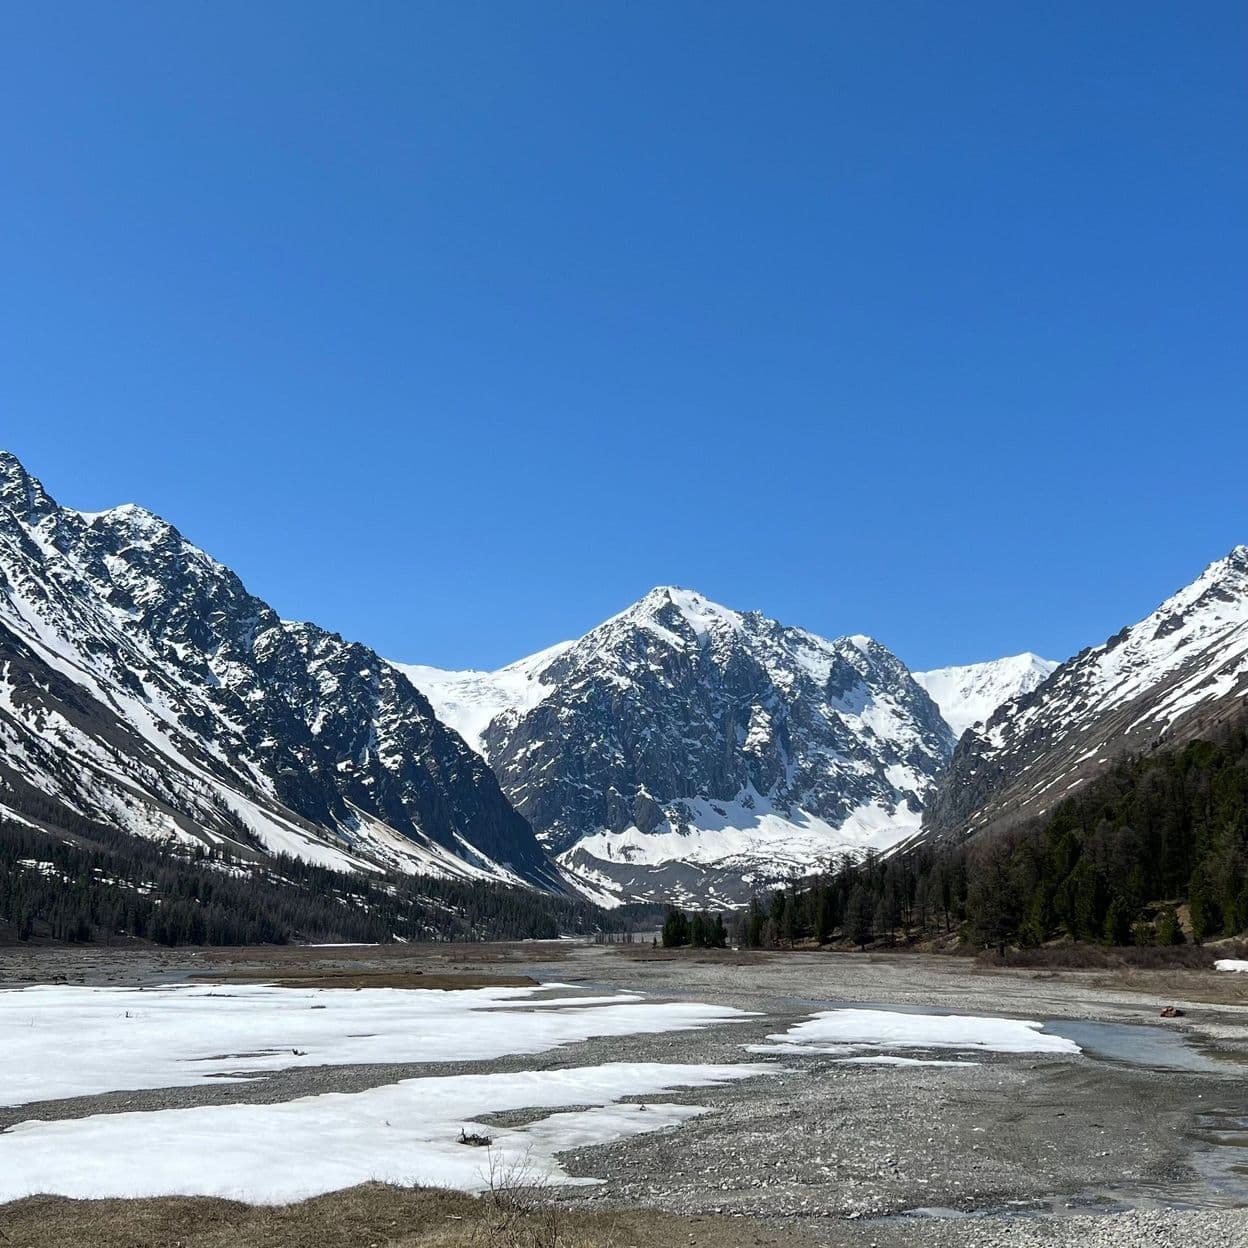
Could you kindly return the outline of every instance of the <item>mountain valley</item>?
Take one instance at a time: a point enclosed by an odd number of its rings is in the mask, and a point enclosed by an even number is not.
[[[453,671],[390,661],[314,625],[284,620],[169,524],[133,504],[88,514],[58,505],[12,455],[0,458],[0,818],[47,836],[84,823],[142,838],[186,856],[206,852],[251,869],[289,856],[319,868],[374,878],[417,876],[577,894],[605,907],[634,903],[726,908],[835,864],[930,841],[959,840],[1035,816],[1123,753],[1173,745],[1214,728],[1242,704],[1248,680],[1248,548],[1238,547],[1138,624],[1061,664],[1030,654],[915,673],[876,639],[852,634],[833,639],[713,602],[694,590],[663,585],[589,632],[494,671]]]

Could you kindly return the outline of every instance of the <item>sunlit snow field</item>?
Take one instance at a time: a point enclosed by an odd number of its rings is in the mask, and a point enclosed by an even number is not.
[[[1026,1020],[950,1014],[922,1014],[880,1009],[845,1008],[821,1012],[781,1034],[769,1035],[767,1044],[745,1045],[748,1052],[760,1054],[846,1054],[863,1048],[952,1049],[980,1052],[1077,1054],[1081,1049],[1073,1040],[1042,1032],[1043,1023]],[[846,1060],[892,1064],[950,1064],[946,1061],[925,1062],[921,1059],[861,1057]]]
[[[617,1062],[549,1070],[410,1078],[357,1092],[314,1095],[272,1104],[227,1104],[22,1122],[0,1136],[0,1202],[43,1191],[70,1196],[218,1195],[260,1204],[283,1203],[372,1180],[482,1191],[505,1175],[549,1183],[594,1183],[567,1175],[556,1155],[678,1125],[707,1110],[655,1100],[680,1089],[712,1087],[784,1070],[783,1064],[746,1061],[728,1064]],[[465,1062],[546,1053],[580,1041],[725,1026],[754,1017],[737,1008],[652,999],[627,993],[577,997],[565,985],[450,990],[280,988],[261,984],[146,988],[50,986],[0,992],[0,1104],[11,1106],[112,1092],[254,1080],[291,1067]],[[959,1054],[926,1059],[863,1050],[900,1049],[1071,1053],[1079,1047],[1024,1020],[829,1009],[745,1049],[766,1056],[837,1054],[854,1064],[885,1066],[974,1066]],[[480,1126],[480,1117],[512,1110],[556,1110],[518,1127]],[[488,1150],[459,1143],[460,1131],[487,1133],[493,1140]]]
[[[536,1053],[592,1038],[685,1030],[747,1017],[737,1009],[682,1002],[653,1002],[628,993],[597,997],[547,996],[538,988],[496,987],[453,991],[370,988],[356,990],[283,988],[261,985],[193,986],[140,989],[51,986],[0,993],[0,1029],[6,1061],[0,1064],[0,1104],[9,1105],[119,1090],[171,1087],[246,1078],[301,1066],[469,1061]]]
[[[670,1127],[704,1111],[695,1106],[617,1104],[624,1097],[645,1097],[748,1078],[764,1068],[748,1065],[613,1063],[561,1070],[409,1079],[357,1093],[333,1093],[262,1105],[222,1105],[22,1123],[0,1136],[0,1202],[41,1191],[80,1197],[179,1194],[221,1195],[256,1203],[281,1203],[371,1180],[444,1185],[474,1192],[518,1169],[534,1181],[577,1183],[556,1162],[555,1152]],[[0,1103],[11,1105],[108,1092],[243,1080],[298,1066],[469,1061],[545,1052],[589,1038],[689,1030],[749,1017],[736,1008],[648,1000],[628,994],[591,997],[547,994],[551,988],[487,988],[457,991],[296,989],[249,985],[128,988],[42,987],[0,992]],[[488,1128],[493,1143],[488,1151],[457,1143],[461,1131],[480,1131],[473,1118],[502,1111],[578,1106],[515,1129]]]

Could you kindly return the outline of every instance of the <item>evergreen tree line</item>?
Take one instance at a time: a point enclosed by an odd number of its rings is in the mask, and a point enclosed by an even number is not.
[[[675,906],[669,906],[662,929],[661,941],[664,947],[677,947],[690,946],[702,948],[726,948],[728,934],[721,913],[695,912],[691,917]]]
[[[541,938],[631,930],[635,916],[606,911],[576,897],[559,897],[495,883],[427,877],[375,879],[333,871],[283,855],[252,865],[203,847],[147,841],[55,808],[67,835],[51,836],[27,825],[0,818],[0,939],[105,942],[139,939],[161,944],[233,945],[295,942],[386,942],[394,940],[479,940]]]
[[[1186,938],[1178,907],[1187,906],[1187,931],[1195,942],[1239,935],[1248,930],[1248,716],[1176,749],[1122,758],[1042,819],[969,845],[921,847],[885,859],[873,854],[754,900],[736,922],[735,937],[744,947],[791,946],[801,940],[858,945],[954,934],[984,948],[1034,947],[1056,938],[1118,946],[1182,943]]]

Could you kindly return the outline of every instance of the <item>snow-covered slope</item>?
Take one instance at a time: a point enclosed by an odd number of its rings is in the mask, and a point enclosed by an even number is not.
[[[508,803],[484,761],[441,724],[413,685],[371,651],[311,625],[282,621],[226,568],[190,544],[167,522],[132,504],[88,515],[59,506],[11,455],[0,453],[0,812],[54,828],[85,818],[145,837],[219,846],[252,858],[283,851],[334,868],[431,872],[552,884],[558,881],[529,827]]]
[[[574,643],[561,643],[495,671],[449,670],[421,665],[392,662],[428,699],[439,719],[457,731],[475,751],[483,752],[482,736],[489,723],[503,710],[525,710],[537,704],[550,689],[539,680],[541,671]]]
[[[932,697],[956,737],[960,737],[969,727],[986,721],[999,706],[1015,697],[1032,691],[1059,666],[1058,662],[1027,653],[968,665],[947,667],[924,672],[913,672],[913,677]]]
[[[886,847],[917,831],[923,802],[952,751],[953,736],[933,702],[890,651],[865,636],[828,640],[752,613],[736,613],[684,588],[662,587],[583,637],[495,673],[448,673],[404,667],[446,718],[482,747],[506,794],[587,892],[600,898],[740,902],[754,890],[794,873],[807,873],[840,851]]]
[[[1122,752],[1182,742],[1241,706],[1248,691],[1248,547],[1239,545],[1144,619],[1060,665],[1041,685],[1001,706],[984,725],[964,736],[924,822],[928,834],[962,835],[1042,813]]]

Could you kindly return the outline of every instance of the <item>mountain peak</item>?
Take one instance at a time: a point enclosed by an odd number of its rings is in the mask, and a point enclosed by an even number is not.
[[[55,505],[39,480],[30,475],[17,457],[9,451],[0,450],[0,503],[24,518],[51,510]]]
[[[1211,564],[1207,571],[1216,575],[1242,577],[1248,573],[1248,545],[1240,544],[1232,548],[1227,555]]]
[[[1006,824],[1042,813],[1124,752],[1154,748],[1163,738],[1179,744],[1240,702],[1248,691],[1248,547],[1240,545],[1213,563],[1142,619],[1066,661],[1028,697],[1004,703],[980,733],[963,736],[928,816],[927,829],[937,835]]]
[[[101,523],[113,529],[123,531],[132,539],[140,539],[150,544],[171,535],[186,543],[174,526],[147,509],[133,503],[126,503],[105,510],[90,512],[60,506],[46,491],[40,481],[29,473],[15,454],[0,449],[0,504],[8,507],[24,520],[40,519],[51,513],[76,517],[87,525]]]
[[[653,588],[644,595],[636,606],[660,607],[670,603],[682,610],[703,610],[708,609],[719,613],[734,614],[727,608],[708,599],[696,590],[676,585],[661,585]]]
[[[999,706],[1038,687],[1059,665],[1056,661],[1044,659],[1030,651],[994,660],[912,673],[914,678],[929,694],[938,705],[945,720],[959,738],[969,727],[988,720]]]
[[[148,509],[133,503],[125,503],[93,513],[78,513],[90,523],[103,522],[115,528],[123,529],[132,535],[158,539],[170,534],[180,536],[174,526]]]
[[[709,599],[697,591],[675,585],[661,585],[652,589],[638,601],[600,627],[604,629],[616,624],[641,624],[651,630],[687,628],[702,644],[711,634],[739,630],[742,626],[742,614]],[[588,635],[593,636],[601,630],[595,629]]]
[[[836,853],[889,845],[917,830],[920,807],[952,750],[953,737],[932,703],[886,648],[868,637],[827,639],[753,612],[738,612],[686,587],[662,584],[558,654],[479,735],[482,749],[507,795],[574,875],[597,892],[634,900],[676,895],[695,902],[740,901],[790,870],[807,871]],[[461,715],[477,688],[455,690]]]
[[[1135,628],[1151,635],[1163,636],[1182,631],[1205,632],[1229,623],[1248,621],[1248,546],[1235,546],[1226,556],[1209,564],[1196,579],[1172,594]],[[1106,645],[1112,649],[1126,638],[1121,634]]]

